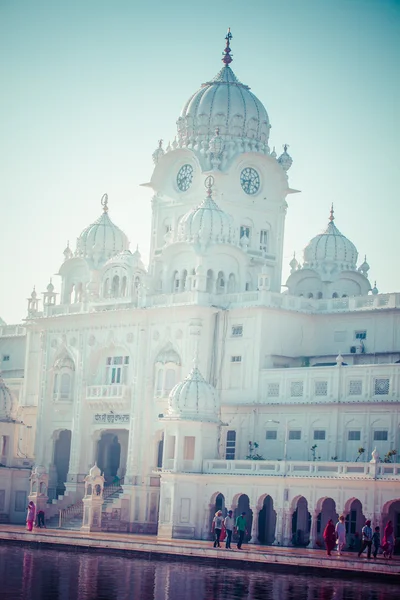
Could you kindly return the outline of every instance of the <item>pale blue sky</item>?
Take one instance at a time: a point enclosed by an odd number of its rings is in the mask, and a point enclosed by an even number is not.
[[[218,73],[227,25],[232,28],[233,70],[241,81],[249,85],[266,107],[272,124],[271,145],[289,144],[294,163],[290,173],[290,184],[303,192],[289,198],[285,243],[285,278],[293,249],[299,256],[307,241],[326,226],[331,201],[335,204],[336,224],[356,245],[361,256],[367,252],[372,282],[376,277],[380,292],[400,290],[398,223],[397,157],[400,128],[400,4],[399,0],[237,0],[225,2],[97,0],[0,0],[0,167],[1,171],[0,290],[0,316],[9,323],[19,321],[26,316],[26,300],[34,284],[39,292],[44,290],[50,276],[58,271],[68,238],[73,246],[82,229],[101,215],[100,198],[105,191],[109,194],[110,216],[127,234],[134,249],[137,242],[146,261],[150,228],[150,191],[138,185],[149,180],[152,169],[151,154],[160,138],[173,139],[181,105],[202,83]],[[58,276],[52,280],[60,290]]]

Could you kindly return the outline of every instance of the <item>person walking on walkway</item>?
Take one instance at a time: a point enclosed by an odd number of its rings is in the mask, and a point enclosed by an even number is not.
[[[241,515],[238,516],[236,520],[235,528],[239,536],[239,541],[238,539],[237,547],[239,550],[241,549],[245,534],[247,534],[246,525],[246,521],[245,517],[246,513],[242,511]]]
[[[386,526],[384,531],[384,535],[382,543],[383,552],[383,556],[385,559],[387,558],[391,560],[394,546],[394,531],[391,519],[389,520]]]
[[[323,537],[325,542],[327,554],[329,556],[331,556],[331,551],[332,551],[334,547],[336,542],[336,538],[335,527],[332,519],[329,519],[328,524],[327,524],[323,533]]]
[[[366,523],[362,529],[362,542],[360,550],[358,554],[359,558],[367,547],[367,559],[371,559],[372,538],[373,534],[371,526],[371,521],[366,519]]]
[[[27,508],[27,516],[26,520],[27,528],[28,531],[32,531],[34,522],[35,520],[35,506],[33,502],[34,501],[30,501]]]
[[[379,526],[376,526],[372,538],[373,548],[374,546],[373,556],[376,560],[380,544],[380,530]]]
[[[212,525],[212,531],[214,535],[214,548],[216,547],[220,548],[220,538],[224,520],[222,515],[222,511],[220,510],[215,513],[215,514]]]
[[[229,510],[227,515],[224,521],[224,523],[226,531],[226,549],[231,549],[231,540],[233,532],[234,526],[233,510]]]
[[[338,555],[341,556],[346,545],[346,537],[345,516],[341,515],[337,524],[335,528],[338,548]]]

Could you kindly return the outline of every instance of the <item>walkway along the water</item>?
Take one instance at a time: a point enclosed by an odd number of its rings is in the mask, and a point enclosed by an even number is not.
[[[117,552],[147,559],[167,558],[171,560],[201,560],[220,567],[237,567],[238,563],[249,568],[261,568],[306,574],[310,573],[326,576],[333,576],[340,572],[341,576],[385,577],[384,581],[400,582],[400,561],[395,557],[392,561],[386,560],[381,556],[376,559],[368,560],[365,555],[359,559],[355,553],[346,553],[341,557],[329,557],[321,550],[256,545],[248,544],[240,550],[229,551],[223,547],[215,550],[210,542],[195,540],[161,540],[156,537],[103,532],[95,533],[83,533],[76,531],[45,529],[35,529],[32,533],[28,533],[23,526],[7,525],[0,525],[0,541],[42,546],[87,551]]]

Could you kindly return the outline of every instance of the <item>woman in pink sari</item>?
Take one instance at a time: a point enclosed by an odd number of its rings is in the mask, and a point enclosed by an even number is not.
[[[394,545],[394,531],[391,519],[389,520],[385,528],[384,532],[384,536],[382,541],[383,557],[391,559],[393,551]]]
[[[35,518],[35,506],[34,504],[31,500],[28,505],[27,512],[27,519],[26,517],[27,529],[28,531],[32,531]]]
[[[330,519],[324,530],[323,535],[323,536],[325,543],[328,557],[329,556],[331,556],[331,552],[334,548],[336,543],[336,538],[335,527],[333,523],[332,519]]]

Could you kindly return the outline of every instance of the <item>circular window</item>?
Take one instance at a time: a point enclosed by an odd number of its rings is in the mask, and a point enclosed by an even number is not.
[[[241,186],[245,193],[251,195],[257,193],[260,187],[260,178],[258,172],[252,168],[248,167],[243,169],[240,176],[240,180]]]
[[[188,190],[192,182],[193,178],[193,167],[188,164],[184,164],[180,169],[177,175],[177,185],[180,191],[184,192]]]

